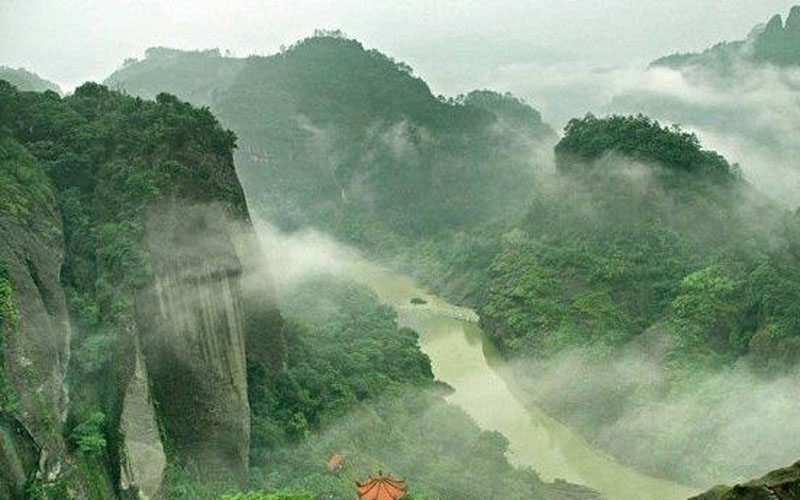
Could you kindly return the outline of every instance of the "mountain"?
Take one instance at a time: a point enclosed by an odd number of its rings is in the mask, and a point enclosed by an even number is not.
[[[211,114],[163,94],[154,102],[121,95],[96,84],[86,84],[64,99],[53,93],[20,92],[6,82],[0,82],[0,160],[3,192],[0,213],[0,280],[2,287],[2,370],[0,374],[3,437],[13,445],[0,452],[0,463],[15,464],[0,471],[0,486],[5,498],[20,498],[27,486],[47,498],[113,498],[116,491],[153,497],[164,483],[168,464],[192,463],[210,480],[242,481],[247,475],[250,435],[246,361],[277,367],[281,358],[281,322],[262,277],[248,277],[253,233],[243,195],[233,167],[234,135],[220,127]],[[245,347],[254,343],[262,347],[249,351]]]
[[[236,162],[252,211],[287,230],[309,226],[329,232],[374,256],[385,258],[452,299],[478,306],[482,324],[508,358],[514,360],[518,381],[550,411],[619,459],[653,474],[692,484],[759,474],[762,467],[790,461],[792,452],[777,431],[754,443],[759,399],[748,402],[746,433],[732,423],[711,428],[702,423],[705,414],[716,414],[721,423],[732,410],[726,406],[743,387],[769,387],[773,378],[781,391],[799,358],[795,305],[800,297],[796,243],[798,217],[755,188],[742,168],[702,145],[695,135],[641,116],[586,117],[572,121],[555,149],[556,172],[540,167],[556,139],[534,110],[513,96],[480,91],[453,99],[437,98],[407,67],[336,34],[321,33],[268,57],[248,57],[235,77],[211,92],[211,109],[241,138]],[[122,69],[107,80],[138,93],[126,74],[155,72],[147,58]],[[158,66],[170,91],[192,93],[191,87],[178,85],[168,67]],[[741,441],[760,458],[747,466],[731,448]],[[669,424],[659,414],[660,408],[678,413],[680,420]],[[719,397],[707,397],[716,386]]]
[[[290,489],[341,499],[352,497],[352,483],[324,468],[332,453],[341,452],[358,467],[381,464],[412,479],[419,498],[487,499],[498,487],[511,499],[599,498],[592,490],[564,483],[546,484],[532,470],[514,468],[507,459],[508,441],[497,433],[483,431],[459,409],[446,403],[414,331],[398,327],[395,313],[361,285],[320,277],[278,294],[272,289],[247,206],[233,166],[234,133],[222,128],[207,109],[198,109],[166,93],[151,101],[121,94],[87,82],[65,98],[54,93],[21,92],[3,80],[0,84],[0,364],[0,494],[3,498],[41,500],[139,498],[212,498],[247,485],[272,491]],[[524,125],[537,117],[521,104],[485,94],[475,96],[481,106],[502,108],[504,119]]]
[[[60,94],[62,92],[56,83],[43,79],[37,75],[22,68],[15,69],[5,66],[0,66],[0,80],[5,80],[22,91],[33,91],[37,92],[52,91]]]
[[[737,168],[715,152],[703,149],[696,136],[640,116],[588,117],[571,121],[555,150],[557,173],[548,184],[542,183],[523,220],[503,236],[502,250],[492,261],[482,290],[481,323],[508,358],[514,359],[519,380],[545,407],[622,461],[687,484],[706,484],[716,478],[756,475],[765,464],[786,463],[797,451],[782,445],[785,428],[771,433],[758,426],[746,434],[737,423],[724,424],[728,402],[740,391],[751,389],[752,410],[739,409],[741,419],[758,418],[761,398],[769,398],[770,381],[786,376],[789,385],[800,358],[800,329],[795,321],[800,290],[798,240],[799,214],[785,211],[742,179]],[[758,459],[747,466],[733,458],[730,442],[744,442]],[[709,413],[718,416],[713,430],[702,423]]]
[[[800,164],[795,154],[800,144],[795,131],[800,121],[800,108],[797,104],[799,78],[797,70],[800,55],[800,7],[793,7],[785,23],[778,14],[767,25],[756,27],[746,40],[719,44],[701,53],[673,55],[656,60],[644,72],[641,79],[613,97],[606,107],[607,112],[622,114],[645,114],[666,123],[677,123],[694,132],[713,148],[741,166],[745,177],[760,189],[789,208],[800,207]]]
[[[800,498],[800,462],[788,467],[773,471],[759,479],[731,487],[723,486],[718,486],[690,500],[777,500]]]
[[[691,66],[705,66],[721,69],[739,62],[769,63],[779,66],[796,66],[800,64],[800,6],[793,6],[784,24],[781,15],[777,14],[771,18],[767,24],[755,27],[746,40],[720,43],[700,53],[679,53],[660,58],[652,62],[652,66],[662,66],[676,69]]]
[[[382,225],[390,235],[416,236],[449,227],[460,227],[504,215],[519,207],[516,200],[525,199],[532,186],[530,149],[555,138],[536,111],[511,96],[482,92],[451,100],[437,99],[409,67],[337,34],[323,33],[297,43],[274,56],[233,59],[205,53],[184,53],[160,59],[149,52],[145,60],[125,66],[106,80],[108,84],[143,97],[158,88],[192,100],[196,93],[183,76],[203,72],[202,81],[219,73],[217,69],[207,72],[203,68],[239,68],[235,78],[217,78],[210,104],[225,125],[235,131],[241,140],[236,162],[255,211],[286,228],[309,224],[330,229],[349,240],[362,238],[385,239],[387,235],[371,234]]]
[[[485,231],[494,232],[522,213],[533,191],[535,173],[548,163],[556,136],[532,107],[511,95],[482,90],[452,99],[434,96],[425,82],[413,75],[411,68],[336,32],[319,32],[272,56],[235,59],[208,52],[192,53],[168,51],[169,57],[156,57],[160,52],[149,51],[145,60],[128,63],[106,80],[109,85],[143,97],[162,89],[209,106],[240,139],[235,161],[253,213],[287,230],[308,226],[324,230],[376,257],[390,258],[421,280],[446,288],[450,297],[475,301],[477,283],[495,247],[486,245]],[[220,71],[224,67],[224,75],[198,98],[195,81],[204,88]]]
[[[181,99],[199,106],[208,106],[213,103],[215,92],[231,84],[238,73],[245,64],[244,60],[223,56],[218,49],[198,51],[183,51],[161,47],[154,47],[146,50],[144,60],[127,59],[121,68],[108,78],[105,83],[112,88],[147,99],[154,99],[160,92],[169,91]]]

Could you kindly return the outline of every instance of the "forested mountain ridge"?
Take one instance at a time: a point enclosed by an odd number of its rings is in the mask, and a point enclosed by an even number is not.
[[[128,63],[107,79],[109,85],[137,95],[150,95],[159,88],[189,99],[196,95],[189,73],[202,83],[216,76],[216,67],[239,67],[235,77],[218,80],[209,105],[224,124],[236,132],[240,140],[235,162],[253,212],[286,230],[310,226],[329,232],[374,256],[393,259],[417,277],[445,289],[453,299],[476,301],[477,286],[497,246],[494,239],[482,236],[488,231],[495,235],[523,213],[530,198],[536,172],[548,163],[556,136],[533,108],[513,96],[484,90],[449,99],[432,95],[426,83],[413,75],[409,67],[336,32],[320,32],[271,56],[234,59],[207,52],[187,53],[168,51],[169,58],[151,57]]]
[[[538,191],[525,218],[503,238],[502,250],[491,263],[479,312],[482,324],[508,357],[519,359],[517,372],[544,405],[624,461],[638,464],[654,474],[669,474],[682,481],[702,483],[730,461],[718,428],[693,435],[676,423],[660,426],[657,417],[659,403],[668,408],[670,398],[701,398],[705,378],[722,372],[716,389],[720,395],[739,390],[722,382],[754,371],[765,380],[793,373],[800,359],[800,329],[797,324],[800,283],[797,234],[800,215],[782,209],[741,179],[737,168],[715,152],[703,150],[695,136],[642,117],[588,117],[571,121],[556,149],[557,172],[550,185]],[[770,456],[770,463],[791,460],[776,434],[774,447],[759,446],[759,452]],[[633,428],[645,442],[660,442],[658,447],[637,447],[630,437]],[[635,417],[649,411],[655,412],[649,424]],[[681,466],[697,453],[694,467]],[[702,412],[702,400],[692,406]],[[576,413],[577,405],[588,409]]]
[[[410,68],[341,35],[324,33],[297,43],[274,56],[246,58],[233,82],[219,85],[210,106],[241,139],[237,166],[254,209],[285,228],[309,224],[332,229],[346,240],[379,239],[398,233],[407,237],[480,222],[518,208],[512,204],[526,198],[532,184],[530,149],[540,142],[552,141],[555,136],[535,111],[513,97],[483,92],[448,101],[433,96],[425,83],[411,74]],[[130,73],[145,73],[147,68],[161,62],[147,59],[119,70],[106,81],[133,94],[145,93],[146,86]],[[181,95],[189,92],[176,76],[190,56],[186,54],[174,68],[160,68],[159,81],[165,90]],[[383,226],[389,235],[382,235],[375,229]]]
[[[580,429],[593,442],[649,472],[701,485],[720,470],[739,476],[756,475],[732,458],[719,434],[728,428],[681,433],[653,418],[636,422],[638,435],[624,430],[637,412],[655,411],[662,396],[699,398],[712,374],[728,381],[751,371],[766,379],[787,374],[798,361],[796,236],[798,216],[785,211],[744,179],[738,166],[703,146],[695,135],[637,116],[587,117],[571,121],[555,150],[556,173],[539,168],[542,148],[556,141],[540,124],[539,114],[511,96],[478,92],[454,100],[438,99],[405,68],[347,38],[325,34],[302,41],[271,57],[250,57],[234,81],[215,94],[212,107],[243,141],[236,163],[255,211],[285,229],[318,227],[376,256],[386,257],[449,296],[476,305],[483,325],[509,358],[520,359],[518,374],[551,412]],[[557,373],[558,384],[535,383],[553,375],[545,361],[577,352],[581,364],[570,373]],[[765,463],[786,463],[786,446],[757,446]],[[651,367],[656,380],[627,369],[628,364]],[[609,363],[623,373],[608,381]],[[642,444],[655,441],[666,443],[654,451]],[[123,82],[125,68],[111,78]],[[588,404],[593,411],[573,411]],[[579,374],[596,374],[592,382]]]
[[[105,83],[112,88],[148,99],[154,99],[158,94],[167,90],[181,99],[199,106],[207,106],[213,103],[215,92],[230,84],[244,65],[244,60],[224,56],[218,49],[199,51],[183,51],[161,47],[154,47],[146,50],[144,60],[128,59],[123,63],[122,67],[107,79]]]

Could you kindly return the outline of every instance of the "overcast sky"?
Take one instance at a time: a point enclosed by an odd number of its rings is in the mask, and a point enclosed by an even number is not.
[[[191,49],[219,47],[243,56],[252,53],[269,54],[318,28],[339,28],[366,44],[408,63],[429,82],[434,91],[450,94],[483,84],[477,73],[488,66],[538,63],[547,64],[557,60],[580,59],[598,67],[644,62],[670,52],[702,49],[718,41],[742,38],[757,23],[765,22],[774,12],[785,15],[796,0],[514,0],[490,1],[460,0],[395,0],[391,1],[315,0],[0,0],[0,65],[28,68],[68,90],[88,79],[101,81],[128,57],[140,57],[148,46],[165,46]]]

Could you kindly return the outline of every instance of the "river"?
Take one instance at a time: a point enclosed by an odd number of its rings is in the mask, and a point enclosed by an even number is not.
[[[609,500],[672,500],[685,499],[699,492],[682,485],[640,474],[592,446],[576,432],[543,412],[532,399],[519,390],[499,354],[477,324],[478,316],[473,310],[453,305],[416,286],[411,278],[371,265],[367,273],[360,273],[361,280],[375,291],[382,301],[396,309],[400,323],[417,331],[420,335],[421,348],[430,357],[435,377],[456,390],[447,399],[467,412],[484,430],[500,431],[509,441],[509,460],[515,465],[532,466],[546,482],[559,478],[588,486],[598,491]],[[415,297],[422,298],[428,303],[416,306],[410,302]]]
[[[533,400],[516,386],[507,366],[479,327],[477,314],[471,309],[454,305],[418,287],[411,278],[366,261],[353,250],[343,246],[324,234],[308,231],[286,236],[261,222],[258,226],[268,263],[279,263],[270,273],[279,287],[290,286],[314,274],[329,273],[356,280],[372,288],[383,302],[395,308],[400,323],[419,332],[421,349],[430,357],[435,377],[454,389],[448,400],[471,416],[482,429],[501,432],[509,440],[509,460],[516,465],[533,467],[546,482],[559,478],[595,489],[608,500],[684,500],[699,492],[672,482],[643,475],[621,464],[586,441],[575,431],[546,414]],[[423,298],[427,303],[418,306],[411,303],[413,297]]]

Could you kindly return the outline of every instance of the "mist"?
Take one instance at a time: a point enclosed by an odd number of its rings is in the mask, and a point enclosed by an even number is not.
[[[796,153],[800,148],[800,140],[796,132],[800,126],[800,70],[793,68],[778,68],[770,66],[755,66],[741,61],[731,69],[731,75],[722,76],[697,68],[681,71],[664,68],[654,68],[632,75],[618,74],[609,86],[617,88],[616,94],[602,109],[610,112],[627,113],[643,113],[668,124],[675,123],[697,134],[707,149],[716,150],[732,162],[739,163],[746,178],[766,194],[792,209],[800,205],[800,165]]]
[[[505,382],[519,387],[552,415],[557,415],[592,441],[600,449],[608,450],[624,464],[660,478],[666,470],[683,484],[703,489],[719,483],[743,481],[794,461],[800,439],[800,370],[766,378],[745,361],[724,369],[697,369],[688,380],[676,386],[671,380],[669,351],[673,346],[670,334],[660,325],[654,325],[637,340],[623,349],[602,355],[592,348],[572,348],[547,359],[516,357],[503,368],[514,375]],[[327,275],[368,285],[376,281],[375,275],[386,276],[386,269],[363,258],[359,252],[318,231],[305,229],[292,233],[282,233],[263,220],[256,223],[266,261],[280,264],[272,266],[271,274],[281,296],[287,297],[300,285]],[[640,196],[653,196],[652,167],[611,157],[602,160],[607,169],[616,166],[610,175],[616,180],[634,185]],[[347,443],[341,432],[357,433],[361,425],[375,425],[363,418],[372,411],[361,408],[351,417],[345,418],[320,437],[331,454],[336,447],[330,443],[333,435]],[[537,449],[534,453],[560,455],[558,438],[551,449]],[[659,204],[669,212],[669,197],[662,192]],[[576,188],[551,183],[547,189],[554,190]],[[477,387],[486,382],[471,378],[469,384]],[[587,204],[586,215],[590,217],[592,210]]]
[[[677,388],[669,385],[669,374],[663,348],[652,344],[630,348],[623,354],[616,353],[613,359],[606,358],[589,349],[572,349],[547,360],[518,359],[513,365],[527,389],[548,409],[562,415],[579,429],[592,429],[596,444],[622,458],[623,462],[654,474],[668,469],[684,483],[706,488],[715,484],[742,482],[796,460],[800,438],[800,371],[766,379],[744,364],[717,371],[702,370],[692,375],[691,380]]]

